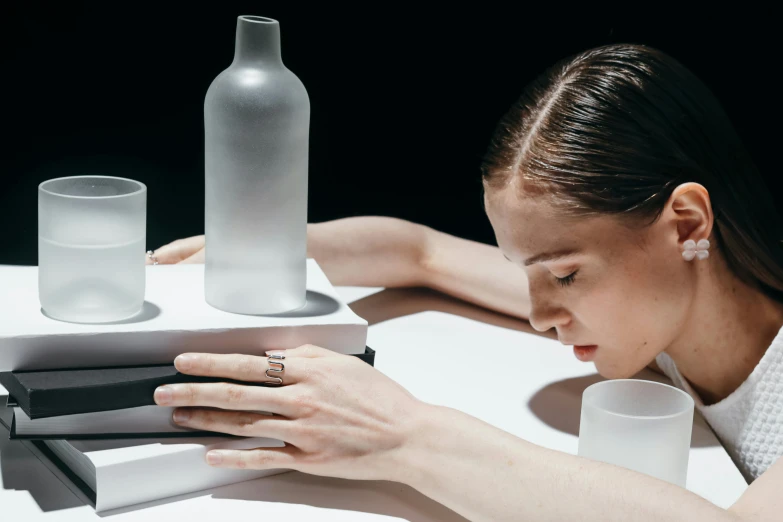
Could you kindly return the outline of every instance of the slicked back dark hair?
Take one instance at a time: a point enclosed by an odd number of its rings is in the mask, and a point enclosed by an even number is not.
[[[711,238],[712,250],[720,250],[734,274],[783,302],[783,227],[769,190],[717,99],[693,73],[663,52],[643,45],[615,44],[595,48],[559,62],[534,81],[499,123],[483,161],[482,170],[485,191],[507,186],[514,179],[514,186],[530,195],[548,197],[559,208],[572,215],[626,214],[628,224],[654,223],[676,186],[693,181],[704,186],[710,194],[715,223]]]

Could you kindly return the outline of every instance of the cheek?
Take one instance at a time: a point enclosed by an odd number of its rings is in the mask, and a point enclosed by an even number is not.
[[[613,265],[609,282],[596,292],[596,305],[587,309],[585,320],[595,324],[590,329],[598,334],[597,344],[604,343],[595,360],[597,369],[606,378],[624,378],[632,376],[646,366],[672,343],[682,327],[690,301],[689,294],[690,282],[686,271],[675,263],[649,255]]]

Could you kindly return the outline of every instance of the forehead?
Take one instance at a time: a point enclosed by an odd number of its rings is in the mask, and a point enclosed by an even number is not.
[[[529,257],[548,252],[573,249],[587,251],[606,247],[612,243],[627,240],[630,233],[613,218],[605,216],[574,216],[553,205],[548,198],[540,195],[525,196],[510,187],[485,193],[485,207],[496,236],[499,248],[513,261],[520,262]]]

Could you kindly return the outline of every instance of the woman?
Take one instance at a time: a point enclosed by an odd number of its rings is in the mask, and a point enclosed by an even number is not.
[[[179,406],[175,420],[183,425],[248,436],[266,436],[286,440],[286,448],[210,452],[208,461],[217,467],[292,468],[310,473],[357,479],[386,479],[406,483],[471,520],[773,520],[783,508],[783,331],[783,254],[781,221],[757,171],[716,100],[699,80],[669,56],[644,46],[616,45],[593,49],[558,64],[532,84],[499,125],[483,164],[485,206],[500,248],[459,239],[403,220],[367,217],[309,225],[309,250],[336,285],[395,286],[423,285],[529,321],[539,331],[555,328],[562,343],[573,344],[576,358],[594,363],[604,378],[625,378],[654,363],[690,393],[752,485],[735,505],[725,511],[683,489],[631,471],[538,447],[457,411],[422,403],[381,373],[356,359],[311,346],[286,351],[286,385],[278,388],[202,384],[166,386],[155,391],[158,404]],[[267,358],[235,355],[183,354],[175,362],[184,373],[264,381]],[[153,255],[161,262],[203,262],[203,236],[166,245]],[[209,409],[274,411],[278,417]],[[371,386],[375,390],[372,402],[363,393]]]

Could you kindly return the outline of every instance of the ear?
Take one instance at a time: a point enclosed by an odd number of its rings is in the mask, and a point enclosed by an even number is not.
[[[703,239],[709,239],[713,228],[714,219],[710,197],[708,192],[701,184],[689,182],[679,185],[672,193],[664,209],[664,213],[671,219],[675,227],[680,245],[689,239],[696,241]]]

